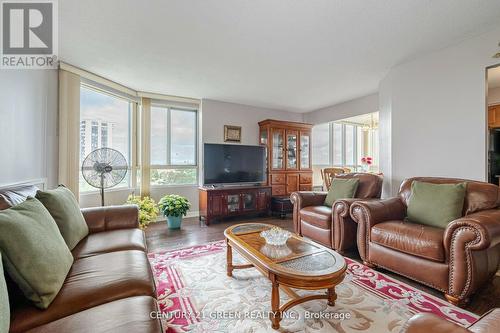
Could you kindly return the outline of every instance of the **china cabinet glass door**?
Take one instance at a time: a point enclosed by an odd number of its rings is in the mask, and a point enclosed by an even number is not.
[[[297,151],[298,137],[297,132],[293,131],[287,131],[287,169],[297,169],[298,165],[298,161],[297,160],[298,156]]]
[[[283,169],[284,165],[284,131],[282,130],[277,129],[273,129],[272,133],[272,168],[275,169]]]
[[[301,132],[300,137],[300,168],[303,169],[310,169],[311,167],[310,144],[310,133],[306,132]]]
[[[260,144],[263,145],[267,145],[268,143],[268,133],[267,129],[261,129],[260,132]]]

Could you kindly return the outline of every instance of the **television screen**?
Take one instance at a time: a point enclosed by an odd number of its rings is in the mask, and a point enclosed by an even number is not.
[[[217,184],[248,183],[257,183],[266,181],[266,148],[262,146],[234,145],[223,144],[204,144],[204,185]]]

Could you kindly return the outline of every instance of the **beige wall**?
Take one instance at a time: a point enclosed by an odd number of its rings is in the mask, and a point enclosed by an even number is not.
[[[2,159],[0,166],[0,186],[7,186],[14,183],[44,180],[49,187],[57,185],[58,164],[57,117],[57,99],[58,93],[57,70],[0,70],[0,155]]]
[[[320,109],[304,114],[304,121],[315,124],[319,124],[351,117],[378,111],[379,103],[379,99],[378,92],[374,94],[368,95],[345,102]]]
[[[242,127],[242,144],[253,145],[258,144],[259,129],[258,122],[267,119],[273,119],[293,121],[303,121],[303,115],[299,113],[288,112],[280,110],[256,107],[205,99],[202,102],[202,132],[203,142],[210,143],[223,143],[223,129],[224,125],[233,125]]]
[[[500,25],[487,33],[397,66],[391,69],[379,86],[380,100],[380,131],[382,171],[385,176],[384,196],[395,194],[403,178],[415,176],[440,176],[482,180],[486,180],[486,136],[485,73],[486,67],[496,64],[500,60],[491,58],[498,50],[498,37],[500,33]]]

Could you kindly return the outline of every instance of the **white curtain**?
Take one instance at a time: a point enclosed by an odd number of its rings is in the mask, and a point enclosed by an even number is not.
[[[59,120],[58,124],[59,144],[59,171],[58,175],[59,183],[64,185],[73,192],[76,198],[79,199],[79,175],[80,169],[79,146],[80,114],[80,76],[76,74],[60,69],[59,72]]]

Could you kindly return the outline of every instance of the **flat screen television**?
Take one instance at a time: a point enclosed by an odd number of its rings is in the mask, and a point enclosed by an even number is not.
[[[204,185],[226,184],[249,183],[260,183],[266,181],[266,148],[263,146],[237,145],[231,144],[216,144],[204,143]]]

